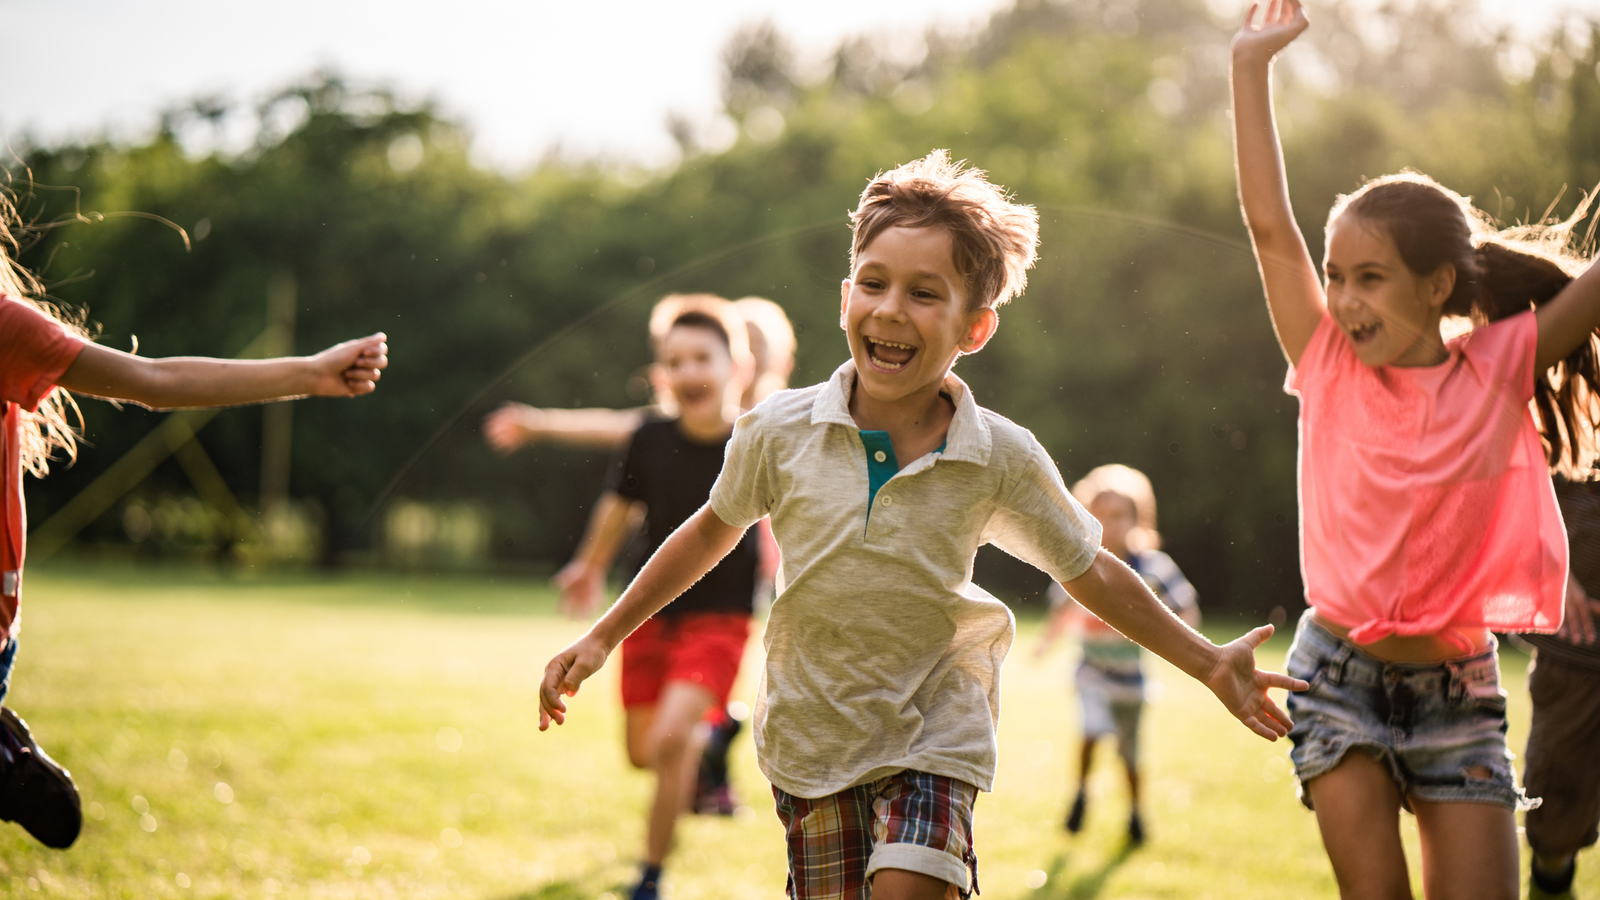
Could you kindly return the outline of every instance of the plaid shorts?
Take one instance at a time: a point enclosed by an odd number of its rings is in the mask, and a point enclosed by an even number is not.
[[[777,813],[786,831],[789,867],[788,895],[796,900],[869,900],[871,878],[877,870],[888,868],[914,871],[953,883],[964,900],[978,892],[977,861],[972,842],[972,818],[977,789],[968,783],[942,776],[906,769],[897,774],[817,799],[798,798],[774,787]]]

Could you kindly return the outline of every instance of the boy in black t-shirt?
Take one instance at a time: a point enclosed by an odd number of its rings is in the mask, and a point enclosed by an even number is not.
[[[603,592],[605,573],[642,515],[647,559],[677,527],[705,504],[723,463],[724,448],[739,412],[739,399],[751,372],[745,331],[724,299],[707,296],[685,298],[669,330],[656,342],[656,375],[681,411],[677,419],[646,421],[618,456],[604,494],[575,557],[555,578],[570,609],[592,609]],[[655,900],[663,860],[670,847],[677,816],[686,808],[701,756],[694,729],[710,712],[720,711],[727,702],[749,634],[760,551],[753,531],[705,577],[632,634],[622,644],[622,688],[630,763],[656,772],[657,787],[648,823],[644,870],[632,900]]]

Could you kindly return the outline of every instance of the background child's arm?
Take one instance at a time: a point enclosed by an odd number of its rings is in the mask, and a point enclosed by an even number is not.
[[[562,696],[574,696],[584,680],[598,670],[615,647],[637,627],[699,580],[737,546],[746,529],[727,525],[707,504],[681,525],[663,544],[607,613],[591,627],[586,634],[549,661],[540,688],[540,730],[546,730],[552,720],[563,725],[567,708]]]
[[[1048,613],[1043,632],[1035,648],[1035,658],[1042,658],[1047,655],[1061,637],[1075,624],[1080,620],[1083,614],[1081,606],[1069,595],[1060,601],[1052,603]]]
[[[1122,634],[1156,653],[1210,688],[1234,716],[1253,731],[1271,741],[1287,734],[1292,721],[1267,694],[1268,687],[1307,690],[1307,682],[1255,668],[1254,649],[1274,633],[1271,625],[1261,626],[1221,648],[1183,624],[1150,590],[1143,580],[1116,556],[1102,549],[1086,572],[1063,586],[1084,606]]]
[[[589,520],[586,531],[572,560],[551,579],[562,590],[562,606],[568,614],[577,617],[585,617],[598,607],[604,588],[605,575],[622,547],[639,523],[644,513],[643,504],[623,498],[614,492],[607,492],[601,496]]]
[[[527,444],[542,440],[588,447],[614,448],[624,444],[643,422],[644,412],[638,409],[618,410],[601,408],[581,409],[543,409],[513,402],[502,405],[484,419],[484,434],[491,446],[499,452],[508,454]]]
[[[1563,359],[1590,337],[1600,322],[1600,266],[1591,264],[1589,268],[1547,303],[1538,307],[1535,312],[1538,328],[1535,373],[1542,373]]]
[[[1233,40],[1231,78],[1237,176],[1242,206],[1257,258],[1273,324],[1282,349],[1291,364],[1296,365],[1324,314],[1325,300],[1312,258],[1292,213],[1271,97],[1270,74],[1272,58],[1308,26],[1298,0],[1271,0],[1259,24],[1253,24],[1259,6],[1254,4]]]
[[[356,396],[371,392],[387,364],[385,336],[381,333],[339,344],[312,356],[254,360],[229,360],[200,357],[144,358],[95,344],[86,345],[56,383],[72,392],[135,403],[155,409],[226,406],[305,396]]]

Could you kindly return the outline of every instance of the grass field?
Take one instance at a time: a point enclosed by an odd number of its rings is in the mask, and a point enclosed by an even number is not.
[[[370,575],[259,579],[189,570],[57,566],[30,571],[22,649],[11,698],[46,748],[75,772],[88,814],[84,835],[70,852],[46,851],[13,825],[0,826],[0,894],[7,896],[261,898],[292,897],[462,897],[495,900],[623,897],[639,851],[650,778],[625,766],[613,671],[604,671],[577,699],[568,727],[539,735],[534,690],[544,661],[580,630],[554,614],[552,595],[528,582]],[[1064,654],[1038,664],[1030,656],[1036,622],[1026,621],[1005,675],[1000,770],[995,793],[979,800],[976,829],[984,900],[1091,898],[1310,898],[1336,895],[1312,818],[1294,801],[1285,742],[1268,744],[1237,726],[1202,688],[1163,668],[1164,693],[1148,712],[1144,757],[1150,843],[1132,852],[1123,847],[1124,793],[1109,751],[1092,780],[1088,829],[1075,839],[1060,831],[1075,724]],[[674,900],[782,897],[784,871],[781,833],[746,737],[734,750],[735,784],[750,809],[732,819],[686,819],[666,883]],[[1512,700],[1511,745],[1521,747],[1528,717],[1523,656],[1507,653],[1504,672]],[[1580,895],[1600,896],[1600,858],[1588,853],[1580,862]],[[1279,667],[1286,640],[1274,640],[1264,658]]]

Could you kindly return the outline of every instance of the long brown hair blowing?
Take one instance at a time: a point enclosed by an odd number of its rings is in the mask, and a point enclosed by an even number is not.
[[[1420,173],[1409,171],[1369,181],[1352,194],[1340,197],[1330,213],[1329,224],[1346,212],[1388,233],[1409,271],[1425,277],[1447,263],[1456,269],[1455,289],[1443,308],[1444,315],[1466,317],[1475,325],[1483,325],[1544,304],[1561,292],[1592,260],[1595,229],[1594,219],[1581,240],[1573,240],[1579,223],[1586,217],[1596,194],[1586,195],[1565,221],[1543,217],[1540,222],[1501,229],[1488,214],[1474,208],[1469,200]],[[1550,471],[1578,481],[1593,478],[1600,451],[1596,435],[1600,420],[1600,338],[1599,331],[1535,380],[1533,404]]]
[[[70,333],[89,338],[80,316],[71,315],[56,305],[42,299],[45,291],[37,278],[16,262],[17,256],[35,237],[40,227],[26,221],[19,212],[14,191],[7,186],[0,186],[0,293],[30,306],[60,323]],[[61,387],[53,387],[34,411],[20,410],[20,455],[22,470],[39,478],[48,473],[50,461],[57,450],[62,451],[69,462],[74,461],[82,422],[81,412],[72,396]],[[79,424],[73,426],[68,412]]]

